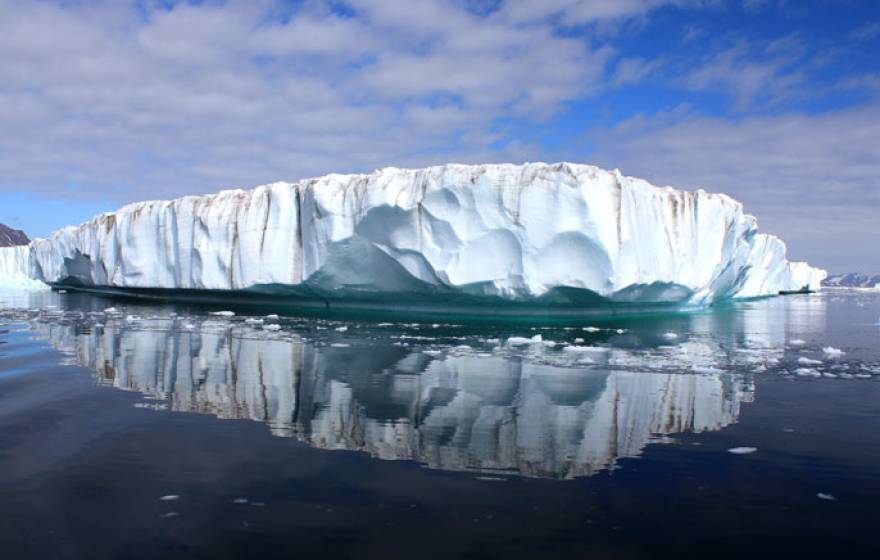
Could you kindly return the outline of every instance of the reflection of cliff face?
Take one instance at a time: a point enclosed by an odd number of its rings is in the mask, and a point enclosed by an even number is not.
[[[737,420],[740,404],[752,395],[740,376],[724,373],[704,375],[647,374],[599,369],[559,368],[501,356],[453,355],[437,358],[396,346],[374,346],[369,349],[321,347],[296,339],[238,337],[231,330],[182,332],[173,328],[158,331],[132,330],[113,325],[76,335],[71,325],[35,323],[34,327],[60,349],[72,352],[77,363],[94,371],[99,381],[167,400],[172,410],[209,413],[222,418],[245,418],[266,422],[276,435],[296,437],[320,448],[363,450],[378,458],[415,460],[440,469],[515,473],[527,476],[562,478],[587,475],[614,465],[618,458],[636,456],[657,435],[719,429]]]

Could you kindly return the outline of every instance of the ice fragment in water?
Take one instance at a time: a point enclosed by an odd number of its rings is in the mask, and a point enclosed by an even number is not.
[[[750,454],[756,452],[758,448],[754,447],[743,446],[741,447],[736,447],[728,449],[728,452],[739,455],[746,454]]]

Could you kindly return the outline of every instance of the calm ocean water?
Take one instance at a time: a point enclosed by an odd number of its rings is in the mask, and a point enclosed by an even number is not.
[[[880,292],[831,291],[740,303],[700,313],[593,320],[589,323],[547,325],[402,321],[398,319],[272,317],[272,309],[187,307],[142,305],[77,294],[0,292],[0,537],[4,558],[605,558],[878,557],[877,519],[880,485]]]

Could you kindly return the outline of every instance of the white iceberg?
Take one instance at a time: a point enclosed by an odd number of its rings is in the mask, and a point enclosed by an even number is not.
[[[122,289],[252,290],[325,301],[446,302],[535,302],[564,307],[587,307],[601,303],[663,303],[701,305],[724,299],[776,295],[780,290],[817,289],[826,272],[803,263],[786,261],[784,243],[774,236],[758,233],[755,218],[743,212],[742,205],[726,195],[656,187],[642,180],[586,165],[537,163],[521,165],[447,165],[415,170],[388,168],[361,175],[333,175],[291,183],[278,182],[248,190],[230,190],[211,195],[132,204],[32,242],[29,249],[0,259],[0,275],[12,269],[44,282]]]

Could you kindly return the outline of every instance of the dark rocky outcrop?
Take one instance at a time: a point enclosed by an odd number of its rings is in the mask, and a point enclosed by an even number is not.
[[[21,245],[27,245],[30,241],[26,234],[20,230],[13,229],[1,223],[0,224],[0,247],[5,247]]]

